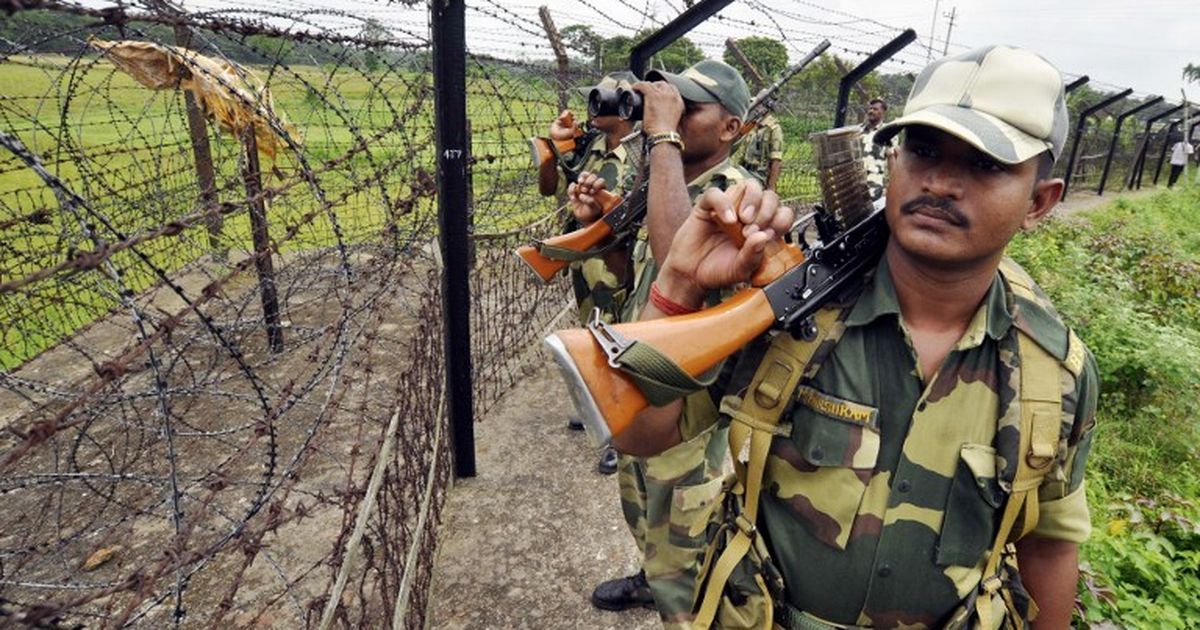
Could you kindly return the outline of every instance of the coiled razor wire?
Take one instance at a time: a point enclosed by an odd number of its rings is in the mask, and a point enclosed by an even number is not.
[[[428,21],[424,4],[367,2],[337,9],[284,3],[189,12],[155,0],[110,7],[49,1],[7,17],[0,50],[0,127],[0,405],[0,625],[116,627],[124,626],[419,627],[423,624],[442,504],[450,473],[443,410],[443,373]],[[482,415],[531,365],[529,350],[566,302],[565,285],[535,283],[510,253],[516,245],[561,228],[553,201],[535,198],[525,138],[541,131],[556,107],[553,71],[478,56],[469,82],[472,119],[476,272],[471,282],[478,413]],[[230,62],[258,77],[274,96],[271,110],[218,75],[209,77],[250,111],[270,111],[266,124],[282,146],[273,160],[260,153],[259,187],[247,187],[248,155],[243,139],[207,124],[213,188],[202,192],[184,89],[147,91],[88,44],[89,38],[177,45],[183,35],[200,55]],[[283,346],[272,350],[260,291],[268,283],[277,295]],[[266,208],[267,247],[253,246],[251,207]],[[274,264],[268,277],[259,265],[266,258]]]

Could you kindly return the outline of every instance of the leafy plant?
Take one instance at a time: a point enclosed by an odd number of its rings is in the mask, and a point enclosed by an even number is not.
[[[1082,627],[1195,628],[1200,615],[1200,432],[1195,420],[1200,414],[1200,369],[1194,357],[1200,356],[1200,237],[1195,228],[1194,210],[1200,203],[1200,188],[1186,187],[1132,202],[1120,201],[1080,216],[1050,221],[1044,226],[1015,240],[1008,251],[1035,277],[1096,356],[1101,383],[1095,443],[1088,466],[1088,497],[1095,531],[1083,545],[1076,620]]]

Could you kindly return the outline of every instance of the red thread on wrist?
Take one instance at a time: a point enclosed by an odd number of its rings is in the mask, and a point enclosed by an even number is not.
[[[660,311],[668,316],[674,316],[695,313],[701,309],[686,306],[673,301],[665,296],[658,288],[657,282],[653,282],[651,286],[650,296],[650,302]]]

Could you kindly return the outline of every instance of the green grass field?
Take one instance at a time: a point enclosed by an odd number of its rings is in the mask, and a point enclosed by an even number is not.
[[[64,211],[38,175],[7,155],[0,157],[0,223],[46,208],[52,221],[41,226],[21,222],[2,231],[6,247],[0,254],[0,282],[16,279],[63,261],[71,252],[95,249],[82,226],[87,224],[108,243],[148,230],[200,210],[184,101],[176,90],[150,91],[99,57],[77,59],[44,55],[35,57],[12,57],[0,65],[0,123],[44,160],[47,168],[116,229],[108,229],[94,217]],[[398,247],[435,236],[436,208],[433,198],[421,197],[406,207],[418,169],[435,174],[431,75],[409,72],[367,73],[350,66],[251,68],[271,89],[276,111],[295,127],[301,152],[284,149],[274,161],[262,157],[266,186],[283,189],[270,200],[270,231],[282,252],[328,247],[336,242],[334,219],[346,244],[393,239]],[[525,138],[543,131],[558,110],[550,78],[518,69],[472,66],[468,79],[468,106],[474,155],[473,218],[476,233],[509,232],[542,218],[554,210],[553,200],[536,196]],[[116,284],[106,276],[119,270],[124,286],[136,294],[157,282],[157,277],[131,252],[114,254],[111,267],[70,277],[60,274],[17,293],[0,296],[0,312],[5,322],[0,367],[14,367],[119,305]],[[236,138],[209,127],[219,200],[236,208],[224,219],[219,250],[252,249]],[[787,118],[782,121],[790,136],[779,188],[783,198],[815,199],[816,184],[807,166],[811,152],[803,139],[813,125]],[[137,248],[168,274],[211,252],[205,226],[197,225],[175,237],[157,238]],[[313,184],[302,178],[304,160],[313,172]],[[358,138],[371,138],[365,150],[354,150]],[[303,225],[293,238],[283,239],[290,226]],[[397,230],[385,237],[382,229],[393,222]]]
[[[94,217],[65,212],[39,176],[7,154],[0,158],[0,224],[45,208],[52,220],[43,226],[20,222],[3,230],[5,248],[0,254],[0,282],[17,279],[64,260],[70,252],[95,249],[81,225],[88,223],[107,243],[148,230],[200,210],[183,97],[175,90],[150,91],[103,60],[43,56],[11,59],[0,65],[0,84],[7,86],[0,100],[0,123],[43,159],[47,168],[116,229],[110,230]],[[351,67],[254,68],[256,74],[269,79],[276,111],[297,128],[301,151],[282,150],[275,161],[262,157],[266,187],[282,189],[269,202],[271,232],[282,252],[328,247],[336,242],[335,219],[346,244],[382,241],[385,226],[394,223],[397,229],[386,237],[401,247],[433,237],[436,226],[436,205],[429,195],[405,205],[418,169],[435,174],[430,76],[411,73],[365,74]],[[553,96],[543,88],[517,96],[498,93],[512,81],[476,77],[471,84],[470,113],[476,148],[488,158],[475,167],[475,225],[478,232],[507,231],[535,220],[554,208],[532,192],[525,137],[534,132],[533,121],[548,121],[554,115]],[[0,297],[0,312],[5,322],[0,367],[12,368],[118,305],[115,283],[99,273],[120,271],[125,286],[137,294],[158,280],[148,267],[128,251],[112,256],[113,267],[66,278],[63,274]],[[225,220],[219,249],[251,249],[250,231],[239,168],[240,145],[230,134],[209,128],[220,201],[237,207]],[[210,252],[206,228],[197,225],[174,237],[157,238],[138,247],[157,266],[170,273]],[[302,176],[305,161],[313,174],[311,183]],[[295,237],[284,239],[289,228],[302,224]],[[369,139],[364,150],[354,148],[359,138]]]

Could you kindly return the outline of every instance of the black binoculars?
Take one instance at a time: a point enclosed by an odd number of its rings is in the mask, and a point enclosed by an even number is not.
[[[588,98],[588,113],[592,117],[616,115],[625,120],[634,121],[640,121],[643,116],[643,98],[640,92],[630,89],[620,88],[616,89],[602,88],[593,88],[590,92]]]

